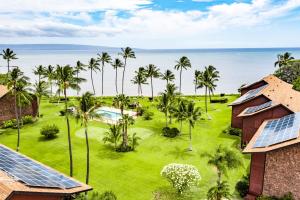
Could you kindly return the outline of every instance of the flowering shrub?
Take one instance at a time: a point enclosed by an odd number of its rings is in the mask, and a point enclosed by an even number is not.
[[[179,193],[183,193],[184,191],[189,189],[193,186],[197,185],[201,178],[201,177],[196,167],[186,164],[180,164],[172,163],[167,165],[163,168],[161,172],[161,176],[165,177]]]

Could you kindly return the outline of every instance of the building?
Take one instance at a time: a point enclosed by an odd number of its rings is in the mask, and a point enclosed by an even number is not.
[[[92,188],[85,184],[79,182],[56,171],[42,164],[16,152],[0,144],[0,200],[69,200],[77,194],[91,190]]]
[[[300,130],[300,112],[287,115],[283,117],[264,121],[246,147],[243,152],[251,154],[250,175],[250,181],[249,192],[245,199],[250,200],[254,200],[258,195],[275,196],[280,197],[289,192],[291,192],[295,199],[300,199],[300,138],[299,134]]]
[[[15,111],[15,100],[14,96],[10,93],[7,87],[3,85],[0,85],[0,124],[4,121],[14,119],[16,118]],[[21,112],[22,116],[28,115],[35,116],[37,115],[37,101],[36,97],[33,96],[33,99],[29,105],[22,107]],[[20,117],[20,110],[18,110],[19,114]]]
[[[236,100],[229,105],[232,106],[232,127],[242,129],[242,137],[241,141],[242,145],[246,145],[251,139],[262,123],[266,120],[270,119],[279,118],[296,112],[300,112],[300,93],[292,89],[293,86],[279,79],[273,75],[270,75],[257,82],[250,85],[246,86],[241,89],[241,97]]]

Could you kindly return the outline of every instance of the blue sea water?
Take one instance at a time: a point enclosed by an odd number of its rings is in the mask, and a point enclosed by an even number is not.
[[[182,92],[185,94],[194,94],[193,75],[195,69],[203,70],[204,66],[211,65],[215,66],[220,72],[221,77],[215,93],[236,93],[239,86],[245,83],[250,83],[274,72],[274,63],[277,58],[277,54],[288,51],[296,58],[300,58],[300,48],[254,48],[250,49],[214,49],[158,50],[149,50],[135,49],[136,53],[136,59],[130,59],[126,68],[125,89],[125,93],[129,95],[137,95],[137,86],[132,84],[131,80],[134,75],[134,71],[139,67],[152,63],[159,67],[162,72],[168,69],[173,70],[176,76],[175,84],[179,85],[179,72],[174,70],[175,62],[182,56],[187,56],[191,61],[193,68],[183,72],[182,77]],[[38,65],[54,65],[58,64],[62,65],[66,64],[75,65],[76,61],[79,60],[84,63],[88,63],[89,58],[96,57],[102,51],[108,51],[113,58],[119,57],[118,53],[119,49],[115,48],[86,46],[54,45],[15,45],[0,45],[2,49],[9,47],[13,49],[17,54],[18,59],[13,61],[12,65],[18,65],[32,81],[36,80],[36,76],[32,73],[34,67]],[[115,73],[111,66],[107,64],[104,71],[104,95],[115,95]],[[89,72],[87,71],[80,75],[88,80],[81,85],[83,91],[92,91],[92,87]],[[165,82],[156,78],[154,81],[154,93],[157,94],[165,89]],[[101,89],[101,75],[99,71],[93,75],[97,94],[100,95]],[[151,95],[151,89],[149,84],[143,86],[144,95]],[[6,62],[0,58],[0,72],[6,72]],[[122,71],[119,69],[118,78],[118,82],[119,92],[121,89],[121,83]],[[204,91],[201,89],[196,92],[202,95]],[[75,95],[75,90],[69,93]]]

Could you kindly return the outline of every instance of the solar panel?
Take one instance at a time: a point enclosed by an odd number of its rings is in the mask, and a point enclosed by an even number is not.
[[[242,103],[243,102],[250,99],[255,97],[258,93],[268,86],[268,84],[264,85],[258,88],[250,90],[239,98],[235,100],[232,104]]]
[[[267,102],[265,103],[260,105],[247,108],[247,109],[245,113],[245,114],[249,114],[254,113],[260,110],[270,107],[272,105],[272,101]]]
[[[0,146],[0,170],[4,171],[14,178],[18,181],[20,181],[29,186],[36,187],[57,188],[61,188],[66,189],[73,188],[81,186],[80,184],[61,174],[29,159],[13,151],[2,146]]]
[[[299,134],[300,124],[300,113],[295,113],[297,114],[291,114],[286,116],[279,119],[273,120],[268,121],[264,129],[260,135],[257,139],[253,147],[265,147],[283,142],[293,139],[298,138]]]

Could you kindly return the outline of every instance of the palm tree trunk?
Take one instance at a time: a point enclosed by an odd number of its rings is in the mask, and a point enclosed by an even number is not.
[[[115,74],[115,85],[116,89],[115,87],[116,91],[116,94],[118,94],[118,83],[117,85],[118,80],[117,82],[118,77],[117,74],[118,76],[117,69],[116,67]]]
[[[124,66],[122,78],[122,94],[124,94],[124,79],[125,75],[126,63],[126,58],[125,60],[124,64],[125,62]]]
[[[79,85],[79,79],[78,81],[79,76],[79,73],[78,70],[76,74],[77,78],[77,85]],[[77,96],[79,96],[79,88],[77,88]],[[52,90],[52,89],[51,88],[51,90]]]
[[[198,86],[197,82],[197,78],[195,81],[195,96],[197,93],[197,84]]]
[[[90,73],[92,84],[94,94],[95,96],[95,90],[93,80],[93,75],[92,70],[91,68],[91,73]]]
[[[9,58],[7,61],[8,71],[7,75],[8,75],[10,71]]]
[[[52,80],[50,80],[50,84],[51,92],[51,98],[53,95],[53,85]]]
[[[17,105],[17,97],[15,93],[14,97],[15,95],[14,99],[15,97],[15,112],[17,124],[18,133],[17,142],[17,146],[16,150],[17,152],[19,151],[20,143],[20,130],[19,119]],[[14,87],[15,89],[15,86]]]
[[[153,82],[152,75],[150,79],[151,79],[151,88],[152,96],[152,100],[150,101],[153,101],[153,97],[154,99],[153,94]]]
[[[182,74],[182,67],[180,70],[180,88],[179,92],[181,93],[181,84],[182,76],[181,78]]]
[[[40,111],[38,110],[40,110],[39,105],[40,107],[40,98],[37,96],[36,95],[37,99],[37,115],[39,119],[40,115]]]
[[[182,120],[180,120],[180,136],[182,133]]]
[[[140,95],[140,85],[138,83],[138,98]]]
[[[102,97],[104,92],[103,91],[103,87],[104,73],[104,63],[102,63]]]
[[[207,103],[207,85],[205,88],[205,104],[206,114],[208,112]]]
[[[166,120],[166,127],[168,127],[168,112],[166,110],[165,114]]]
[[[192,128],[190,124],[189,127],[189,138],[190,142],[189,151],[192,151]]]
[[[142,85],[140,85],[140,88],[141,96],[143,96]]]
[[[124,129],[123,136],[123,145],[122,143],[124,150],[127,146],[128,141],[127,132],[127,126],[126,121],[123,125],[123,131]]]
[[[90,183],[89,182],[89,171],[90,173],[89,166],[90,166],[89,162],[90,164],[89,160],[90,156],[89,155],[89,143],[88,136],[87,127],[85,127],[85,131],[86,143],[86,151],[87,149],[86,153],[86,157],[87,155],[86,160],[87,158],[86,163],[86,184]]]
[[[68,139],[69,151],[70,168],[70,175],[72,178],[73,174],[73,164],[72,149],[71,137],[70,132],[70,124],[68,115],[67,110],[67,98],[66,89],[64,86],[64,90],[65,104],[65,114],[67,122]]]

